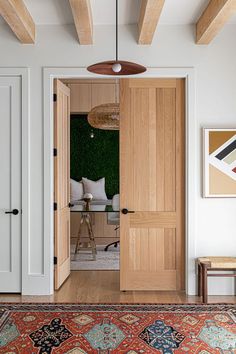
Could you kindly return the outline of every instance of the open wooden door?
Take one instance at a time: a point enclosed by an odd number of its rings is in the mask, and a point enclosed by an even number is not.
[[[54,222],[54,248],[55,264],[54,279],[55,289],[58,289],[68,277],[70,273],[70,210],[69,206],[70,198],[70,91],[68,87],[63,84],[60,80],[55,80],[54,83],[54,150],[54,199],[55,203]]]
[[[185,202],[185,154],[184,150],[185,142],[185,116],[184,99],[185,95],[184,80],[180,79],[121,79],[120,84],[120,165],[121,210],[125,209],[121,215],[120,245],[121,249],[120,268],[120,282],[121,290],[177,290],[184,289],[185,282],[184,265],[185,243]]]

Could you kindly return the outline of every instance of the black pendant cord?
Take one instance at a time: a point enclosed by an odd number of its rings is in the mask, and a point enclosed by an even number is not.
[[[119,61],[119,14],[119,5],[118,1],[120,0],[115,0],[115,8],[116,12],[115,23],[115,42],[116,40],[115,47],[115,60],[104,61],[104,62],[94,64],[89,66],[87,69],[90,72],[102,75],[113,75],[111,76],[118,75],[127,75],[125,76],[140,74],[146,71],[146,68],[143,66],[135,63],[122,60]]]
[[[116,0],[116,61],[118,61],[118,0]]]

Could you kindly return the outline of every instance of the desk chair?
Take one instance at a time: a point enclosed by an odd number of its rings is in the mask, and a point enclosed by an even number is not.
[[[110,225],[115,225],[116,238],[118,238],[118,233],[120,220],[119,207],[120,209],[119,202],[119,194],[115,194],[117,195],[114,195],[112,201],[112,205],[114,212],[115,213],[107,213],[107,224]],[[120,242],[119,240],[116,241],[109,244],[105,247],[104,251],[107,251],[110,246],[114,245],[114,247],[117,247]]]

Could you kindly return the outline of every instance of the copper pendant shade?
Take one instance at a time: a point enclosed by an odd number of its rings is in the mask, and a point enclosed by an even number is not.
[[[93,73],[104,75],[115,75],[113,76],[120,75],[133,75],[145,72],[147,69],[143,66],[136,63],[125,61],[120,61],[122,60],[114,61],[116,60],[112,61],[107,61],[94,64],[88,67],[87,70]],[[121,66],[121,70],[117,72],[113,70],[114,64],[120,64]]]
[[[120,76],[121,75],[134,75],[142,73],[146,71],[145,67],[139,64],[131,62],[119,60],[118,57],[118,0],[116,0],[116,58],[115,60],[100,62],[89,66],[87,69],[90,72],[102,75]]]

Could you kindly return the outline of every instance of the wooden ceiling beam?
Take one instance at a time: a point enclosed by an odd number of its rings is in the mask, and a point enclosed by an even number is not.
[[[27,8],[22,0],[0,0],[0,14],[5,20],[8,24],[18,39],[24,44],[33,44],[35,41],[35,24]]]
[[[138,44],[147,45],[152,43],[153,37],[160,17],[165,1],[166,0],[142,0],[141,5],[140,14],[138,24],[139,35],[138,36]]]
[[[69,0],[72,11],[73,16],[75,25],[79,40],[80,45],[88,45],[93,44],[93,23],[91,7],[90,0]]]
[[[196,44],[209,44],[224,26],[229,19],[236,11],[236,0],[211,0],[201,16],[196,25]]]

